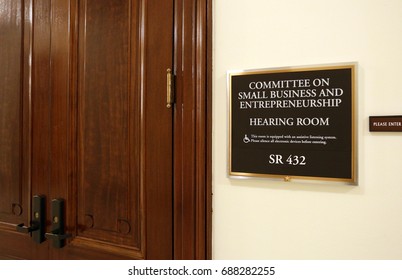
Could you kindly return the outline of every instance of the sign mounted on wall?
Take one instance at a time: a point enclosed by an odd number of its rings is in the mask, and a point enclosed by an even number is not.
[[[370,116],[369,119],[370,124],[369,129],[372,132],[402,132],[402,116]]]
[[[355,114],[354,105],[355,87],[355,72],[356,64],[350,64],[274,69],[235,71],[228,72],[229,103],[230,108],[229,135],[229,175],[245,177],[276,177],[283,178],[287,181],[293,178],[332,180],[356,183]]]

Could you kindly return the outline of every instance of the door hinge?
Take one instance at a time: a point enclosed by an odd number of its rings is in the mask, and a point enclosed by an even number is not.
[[[175,84],[174,80],[175,80],[174,74],[173,74],[171,69],[169,67],[167,70],[167,108],[171,108],[175,101]]]

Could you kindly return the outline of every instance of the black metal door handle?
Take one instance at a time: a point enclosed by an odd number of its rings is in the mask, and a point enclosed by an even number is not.
[[[70,234],[60,234],[60,233],[56,231],[53,231],[49,233],[45,233],[45,237],[58,243],[61,241],[71,237],[73,236]],[[60,248],[62,247],[58,247],[56,248]]]
[[[41,195],[34,195],[32,201],[32,212],[30,226],[25,226],[24,223],[16,225],[16,231],[23,233],[28,233],[32,236],[33,241],[39,244],[43,242],[45,239],[44,235],[45,231],[45,197]]]
[[[24,223],[20,224],[17,225],[16,229],[18,232],[25,233],[30,233],[40,229],[39,225],[32,222],[31,221],[31,226],[27,227]]]
[[[72,237],[72,235],[70,234],[65,234],[64,229],[64,200],[62,199],[54,199],[53,198],[51,207],[52,221],[52,225],[51,232],[45,234],[46,238],[53,241],[53,247],[57,248],[61,248],[64,247],[65,243],[65,239]]]

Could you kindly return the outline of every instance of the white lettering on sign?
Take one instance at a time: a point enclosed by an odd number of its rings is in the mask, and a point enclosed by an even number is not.
[[[249,121],[249,125],[252,126],[295,126],[293,125],[300,126],[330,126],[329,117],[325,118],[313,117],[315,118],[295,118],[297,119],[291,118],[250,118]]]

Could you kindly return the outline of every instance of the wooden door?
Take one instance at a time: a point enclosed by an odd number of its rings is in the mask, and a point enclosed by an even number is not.
[[[63,0],[0,0],[0,62],[0,134],[0,254],[1,258],[58,259],[168,259],[174,258],[173,167],[173,108],[166,108],[166,70],[174,67],[174,0]],[[28,226],[32,217],[31,197],[36,194],[46,197],[46,231],[50,232],[54,216],[50,207],[52,199],[62,199],[65,203],[65,231],[69,235],[63,248],[55,248],[49,239],[37,245],[27,234],[15,232],[16,225],[22,223]]]
[[[32,147],[31,120],[32,116],[31,109],[31,90],[30,86],[32,73],[32,69],[29,65],[31,61],[31,42],[30,24],[24,21],[29,14],[30,9],[24,1],[0,0],[0,7],[0,193],[0,253],[2,258],[47,258],[48,251],[46,246],[40,246],[24,235],[16,233],[16,225],[23,223],[27,224],[31,216],[31,171]]]

